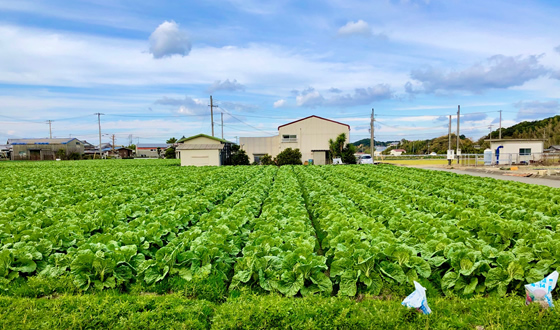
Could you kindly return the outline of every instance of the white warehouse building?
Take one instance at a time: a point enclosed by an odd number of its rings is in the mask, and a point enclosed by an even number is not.
[[[287,148],[298,149],[302,152],[302,162],[312,160],[313,164],[322,165],[330,163],[329,146],[329,139],[335,140],[337,136],[342,133],[346,133],[346,143],[349,143],[350,125],[313,115],[299,120],[282,125],[278,127],[278,135],[270,137],[241,137],[239,141],[241,148],[245,150],[251,162],[255,161],[259,162],[260,158],[266,154],[275,157],[281,152]]]

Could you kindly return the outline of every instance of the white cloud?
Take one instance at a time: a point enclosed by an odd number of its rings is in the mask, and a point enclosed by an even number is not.
[[[392,98],[394,93],[388,84],[378,84],[372,87],[362,88],[355,88],[354,94],[337,94],[327,98],[323,97],[320,93],[311,87],[299,93],[296,98],[296,102],[298,106],[310,107],[312,108],[318,106],[341,107],[348,107],[360,105],[366,105],[373,102]]]
[[[235,79],[231,81],[227,78],[226,80],[222,82],[223,81],[217,80],[206,90],[210,93],[221,90],[228,91],[235,91],[239,90],[243,91],[245,90],[245,86],[240,83]]]
[[[179,25],[173,21],[165,21],[156,28],[155,31],[151,34],[149,39],[150,47],[149,51],[153,56],[154,58],[158,59],[175,55],[187,56],[191,50],[191,42],[185,31],[179,29]]]
[[[560,54],[560,45],[556,47],[553,49],[558,53]]]
[[[273,105],[275,109],[276,108],[280,108],[286,105],[286,101],[285,99],[281,99],[276,101],[275,101]]]
[[[372,35],[372,30],[368,23],[362,20],[359,20],[355,22],[351,21],[349,22],[345,25],[340,28],[339,27],[338,34],[340,36],[344,36],[359,35],[368,37]]]
[[[527,57],[515,56],[494,55],[485,62],[476,64],[461,71],[446,71],[438,68],[430,67],[411,71],[411,78],[420,83],[422,88],[416,90],[409,82],[405,86],[405,90],[409,93],[417,93],[421,92],[430,93],[441,91],[468,91],[478,93],[491,88],[506,88],[523,85],[526,82],[537,78],[551,72],[551,71],[540,64],[539,60],[541,56],[532,55]]]

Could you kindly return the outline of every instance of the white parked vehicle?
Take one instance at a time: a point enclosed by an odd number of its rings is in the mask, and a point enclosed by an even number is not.
[[[333,163],[331,164],[336,165],[342,165],[343,163],[341,158],[333,158]]]
[[[372,156],[368,154],[364,154],[360,156],[357,162],[359,163],[357,164],[374,164]]]

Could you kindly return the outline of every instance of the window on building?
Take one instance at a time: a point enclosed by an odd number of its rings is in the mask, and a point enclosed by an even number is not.
[[[150,151],[155,151],[155,149],[150,149]]]
[[[261,160],[264,155],[265,154],[253,154],[254,159],[254,163],[255,162],[259,164],[261,163]]]
[[[27,152],[25,151],[19,151],[19,156],[22,157],[26,157],[27,156]]]
[[[297,142],[297,135],[282,135],[282,142]]]
[[[531,148],[520,148],[519,151],[520,156],[526,156],[531,155]]]

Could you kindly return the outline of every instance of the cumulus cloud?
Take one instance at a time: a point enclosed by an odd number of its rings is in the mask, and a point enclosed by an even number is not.
[[[228,91],[235,91],[239,90],[243,91],[245,90],[245,86],[240,83],[235,79],[231,81],[228,79],[224,80],[226,81],[217,80],[206,90],[211,93],[221,90]]]
[[[362,20],[359,20],[355,22],[351,21],[350,22],[338,29],[338,36],[350,36],[355,35],[368,37],[372,36],[372,30],[368,23]]]
[[[553,49],[560,54],[560,45],[556,47]]]
[[[349,106],[366,105],[373,102],[392,98],[394,94],[389,85],[385,84],[379,84],[372,87],[360,88],[355,89],[353,94],[336,95],[328,98],[323,97],[320,92],[312,88],[309,88],[299,93],[299,94],[296,98],[296,102],[298,106],[307,107],[324,106],[351,107]]]
[[[155,101],[153,104],[179,107],[177,112],[181,114],[192,115],[201,115],[205,114],[209,111],[207,106],[207,102],[199,99],[195,99],[187,96],[183,99],[179,99],[175,98],[164,97]]]
[[[539,63],[540,56],[534,55],[526,57],[518,56],[512,56],[496,55],[487,59],[486,62],[476,64],[464,70],[460,71],[447,72],[441,69],[430,67],[411,71],[410,77],[421,87],[415,89],[413,84],[409,82],[405,86],[405,90],[409,93],[416,93],[421,92],[428,93],[432,93],[440,91],[467,91],[479,93],[487,89],[496,88],[506,88],[523,85],[526,82],[537,78],[551,72]]]
[[[286,104],[286,100],[284,99],[280,99],[273,103],[274,108],[280,108],[285,106]]]
[[[328,91],[331,93],[342,93],[342,90],[341,90],[337,88],[330,88]]]
[[[516,118],[517,121],[526,120],[530,120],[541,119],[557,115],[560,111],[560,105],[558,101],[547,101],[543,102],[537,101],[521,101],[514,104],[515,107],[519,109]]]
[[[186,56],[189,54],[192,46],[189,38],[186,32],[180,29],[178,24],[173,21],[165,21],[155,29],[155,31],[150,35],[149,40],[150,47],[149,51],[153,56],[154,58],[158,59],[175,55]]]

